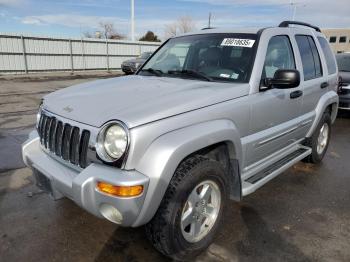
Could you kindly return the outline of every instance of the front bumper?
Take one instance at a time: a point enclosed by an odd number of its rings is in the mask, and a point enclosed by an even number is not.
[[[84,169],[78,170],[62,163],[57,159],[42,150],[37,132],[33,131],[30,135],[28,140],[22,145],[22,152],[24,163],[50,180],[52,191],[52,195],[56,200],[64,196],[69,198],[87,211],[98,217],[103,217],[115,223],[125,226],[132,226],[136,220],[142,207],[149,183],[149,178],[142,174],[134,170],[130,171],[123,170],[98,164],[91,164]],[[97,180],[120,186],[127,186],[142,185],[144,189],[141,195],[135,197],[127,198],[117,197],[105,194],[96,189]],[[117,212],[123,216],[121,220],[114,219]]]

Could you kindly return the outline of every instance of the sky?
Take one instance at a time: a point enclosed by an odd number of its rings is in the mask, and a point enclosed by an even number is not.
[[[32,34],[42,36],[81,37],[84,32],[88,31],[92,32],[97,31],[99,22],[114,23],[116,30],[128,37],[130,36],[130,0],[0,0],[0,33],[15,33]],[[164,38],[165,25],[171,23],[181,16],[191,16],[195,23],[197,30],[207,26],[208,14],[212,12],[212,26],[225,28],[232,27],[262,27],[278,25],[282,20],[290,20],[293,15],[294,7],[289,0],[168,0],[135,0],[136,37],[140,37],[148,30],[154,31],[160,38]],[[350,0],[293,0],[296,8],[295,19],[311,23],[324,28],[350,28]]]

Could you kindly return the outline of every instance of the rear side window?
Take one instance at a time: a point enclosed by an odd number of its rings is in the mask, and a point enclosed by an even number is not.
[[[313,37],[307,36],[311,48],[314,60],[315,66],[315,77],[317,78],[322,76],[322,67],[319,53],[318,51],[314,40]]]
[[[311,36],[303,35],[296,35],[296,39],[300,53],[302,61],[303,67],[304,79],[305,81],[320,77],[322,76],[322,69],[319,55],[314,41],[312,37]]]
[[[323,51],[325,57],[328,70],[328,74],[332,74],[336,73],[336,64],[333,53],[327,41],[324,37],[318,37],[318,40],[320,44]]]

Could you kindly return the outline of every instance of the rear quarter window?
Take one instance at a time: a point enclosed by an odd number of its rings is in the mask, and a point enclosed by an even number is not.
[[[320,44],[325,57],[328,71],[328,74],[332,74],[336,73],[336,64],[334,56],[332,51],[327,41],[324,37],[318,37],[318,40]]]

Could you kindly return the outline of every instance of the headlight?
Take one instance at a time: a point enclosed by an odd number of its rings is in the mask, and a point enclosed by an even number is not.
[[[101,159],[107,162],[113,162],[117,160],[122,157],[126,150],[128,145],[128,133],[126,127],[120,123],[114,122],[108,124],[104,127],[102,129],[98,136],[97,152]]]
[[[36,128],[38,128],[41,116],[42,111],[42,107],[43,101],[40,102],[42,103],[40,103],[38,111],[36,117]]]

